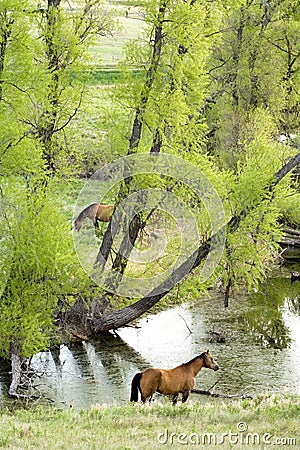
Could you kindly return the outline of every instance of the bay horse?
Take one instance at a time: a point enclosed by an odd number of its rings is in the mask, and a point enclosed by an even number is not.
[[[79,215],[74,222],[74,227],[76,231],[79,231],[81,228],[84,220],[87,218],[91,219],[96,229],[99,225],[98,222],[109,222],[115,208],[113,205],[103,205],[96,203],[92,203],[81,211]]]
[[[186,363],[169,370],[156,368],[149,368],[142,372],[136,374],[132,380],[131,389],[131,395],[130,402],[138,402],[138,390],[141,394],[141,399],[144,404],[148,400],[150,401],[154,391],[164,395],[173,395],[173,405],[177,404],[177,400],[180,393],[182,394],[182,403],[186,402],[194,385],[196,376],[200,370],[204,367],[217,371],[219,367],[208,350],[207,351],[197,356]]]

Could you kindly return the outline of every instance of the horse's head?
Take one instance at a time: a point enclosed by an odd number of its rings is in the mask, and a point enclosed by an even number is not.
[[[82,226],[82,222],[77,219],[74,221],[74,228],[77,232],[78,231],[80,230]]]
[[[207,351],[201,354],[201,358],[202,358],[204,363],[204,367],[212,369],[215,371],[217,371],[219,368],[219,366],[216,361],[215,362],[209,350],[207,350]]]

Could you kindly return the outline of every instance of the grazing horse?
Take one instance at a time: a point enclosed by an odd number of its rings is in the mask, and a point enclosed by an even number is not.
[[[217,371],[219,367],[208,350],[207,351],[187,362],[179,366],[169,370],[154,368],[149,368],[142,372],[135,375],[132,381],[131,390],[131,396],[130,401],[134,402],[138,402],[138,390],[140,391],[142,403],[144,403],[149,399],[150,401],[154,391],[164,395],[173,395],[173,404],[176,405],[179,393],[182,393],[182,403],[186,402],[194,385],[196,376],[203,367],[209,368]]]
[[[74,222],[74,226],[75,230],[79,231],[81,229],[84,219],[88,218],[92,220],[95,228],[98,228],[99,225],[98,222],[109,222],[115,208],[113,205],[101,205],[97,203],[93,203],[84,209],[79,215]]]

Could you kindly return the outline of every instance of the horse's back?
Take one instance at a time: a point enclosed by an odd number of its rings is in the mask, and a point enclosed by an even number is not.
[[[94,203],[88,206],[90,207],[87,207],[87,214],[90,219],[94,219],[96,217],[98,208],[99,208],[99,204],[98,203]]]
[[[164,369],[153,368],[149,368],[142,372],[142,374],[144,379],[159,380],[161,377],[161,373],[163,370]]]
[[[103,222],[109,222],[110,219],[112,214],[113,214],[114,210],[115,209],[113,205],[99,205],[98,204],[96,216],[97,214],[97,219]]]

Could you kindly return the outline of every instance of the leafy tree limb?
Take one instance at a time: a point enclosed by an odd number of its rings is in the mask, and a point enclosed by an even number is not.
[[[95,335],[121,327],[136,319],[146,312],[156,304],[180,281],[189,273],[201,264],[210,252],[212,248],[212,242],[218,242],[220,238],[226,231],[233,232],[237,231],[242,220],[254,209],[252,208],[242,210],[240,214],[232,217],[225,226],[218,231],[215,235],[206,240],[202,245],[173,272],[171,276],[158,286],[157,286],[146,296],[140,300],[129,306],[100,317],[93,324],[93,334]],[[284,165],[274,176],[274,181],[268,186],[266,186],[266,191],[272,192],[280,181],[300,162],[300,152]]]

